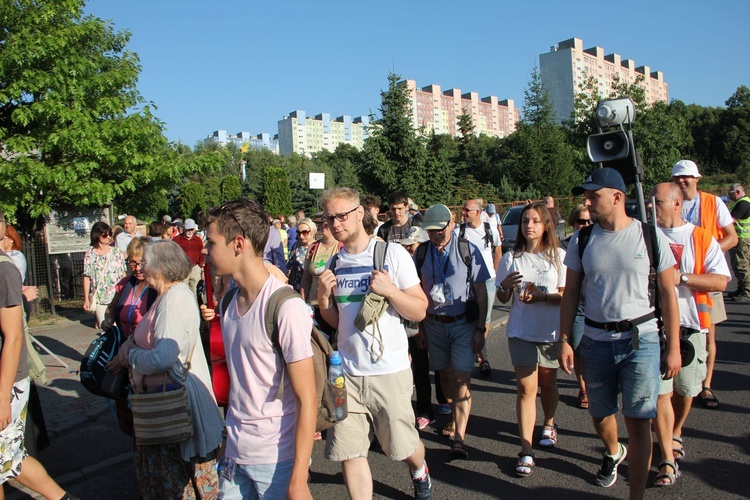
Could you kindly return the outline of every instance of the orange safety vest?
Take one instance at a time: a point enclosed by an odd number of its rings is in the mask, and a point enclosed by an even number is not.
[[[700,227],[695,227],[693,234],[693,242],[695,251],[694,260],[695,258],[694,274],[704,274],[705,270],[704,266],[706,257],[710,246],[713,240],[712,232]],[[699,320],[701,328],[707,328],[711,325],[710,312],[713,305],[712,300],[708,292],[692,291],[695,299]],[[702,206],[702,212],[704,211]]]
[[[717,198],[715,195],[699,191],[700,201],[700,225],[703,229],[708,230],[717,241],[720,241],[724,236],[724,231],[719,225],[718,221]]]

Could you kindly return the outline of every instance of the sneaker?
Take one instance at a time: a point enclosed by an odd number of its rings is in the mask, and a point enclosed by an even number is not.
[[[416,418],[416,423],[415,425],[418,430],[422,430],[428,426],[431,423],[429,419],[423,416],[420,416]]]
[[[605,453],[603,457],[601,468],[597,474],[596,479],[596,483],[600,486],[607,488],[612,486],[617,481],[617,467],[623,462],[627,455],[627,448],[619,442],[618,445],[618,452],[617,456],[613,457]]]
[[[447,404],[440,404],[438,413],[441,415],[449,415],[452,413],[450,405],[446,403]]]
[[[421,478],[417,478],[411,477],[414,485],[414,498],[418,500],[432,500],[432,486],[428,468],[425,465],[425,474]]]

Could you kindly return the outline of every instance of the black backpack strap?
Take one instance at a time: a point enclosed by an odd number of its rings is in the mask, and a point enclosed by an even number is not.
[[[593,229],[593,225],[589,225],[582,228],[578,230],[578,242],[577,240],[578,248],[579,259],[581,262],[582,274],[586,274],[583,268],[583,259],[584,251],[588,243]]]
[[[421,280],[421,270],[426,258],[426,255],[430,245],[430,241],[426,241],[419,244],[415,253],[415,262],[416,268],[418,275]]]
[[[660,257],[657,235],[655,226],[647,223],[641,222],[644,241],[649,259],[649,295],[651,306],[654,307],[654,312],[661,328],[662,324],[661,319],[662,318],[661,311],[660,295],[657,282],[658,273],[657,268]]]
[[[471,249],[471,245],[470,241],[464,238],[459,237],[458,244],[459,254],[463,262],[469,270],[468,276],[471,274],[472,254]]]
[[[466,223],[464,222],[460,224],[459,229],[459,238],[465,238],[466,227]]]
[[[222,318],[224,313],[228,308],[230,303],[233,298],[238,293],[240,286],[235,287],[230,289],[223,295],[221,300],[219,304],[219,313]]]

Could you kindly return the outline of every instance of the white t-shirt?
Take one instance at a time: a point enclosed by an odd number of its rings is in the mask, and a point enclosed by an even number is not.
[[[466,226],[464,237],[476,246],[479,250],[490,273],[490,278],[494,278],[496,274],[494,263],[494,255],[493,246],[488,243],[485,238],[486,232],[484,222],[477,228],[473,228],[467,225]],[[500,237],[496,227],[490,224],[490,228],[492,241],[496,246],[500,246]],[[454,236],[458,237],[460,234],[460,225],[454,231]]]
[[[379,353],[380,345],[373,335],[372,326],[368,326],[363,333],[354,327],[354,321],[359,311],[363,297],[370,289],[370,282],[374,265],[373,258],[375,239],[371,239],[365,251],[354,255],[350,254],[343,248],[339,251],[335,272],[337,283],[335,295],[339,315],[338,332],[338,348],[343,360],[344,369],[348,373],[356,376],[381,375],[399,372],[409,368],[408,342],[405,330],[400,317],[392,305],[388,307],[378,324],[384,348],[382,358],[376,363],[372,362],[369,350],[372,343],[375,353]],[[413,259],[400,244],[390,243],[387,248],[384,267],[393,282],[401,291],[420,284]],[[330,267],[331,261],[326,265]]]
[[[296,406],[294,394],[289,377],[284,376],[284,392],[282,400],[276,399],[277,389],[280,385],[283,363],[274,350],[265,328],[265,315],[268,302],[273,292],[286,285],[275,278],[269,277],[252,305],[242,317],[238,315],[236,294],[229,304],[221,319],[222,332],[231,383],[226,424],[228,437],[226,454],[240,464],[253,465],[273,463],[293,459],[295,448]],[[279,342],[286,364],[312,357],[311,337],[312,319],[302,299],[293,298],[286,301],[279,309]]]
[[[693,234],[695,228],[693,224],[688,223],[680,227],[667,229],[660,228],[670,241],[669,245],[675,258],[678,262],[674,267],[684,273],[693,273],[695,266],[695,252]],[[676,286],[680,316],[680,325],[686,327],[700,330],[700,324],[694,295],[691,289],[685,286]],[[706,256],[704,267],[704,274],[713,273],[725,275],[728,279],[732,277],[720,246],[717,241],[713,239]]]
[[[683,200],[683,203],[681,215],[682,220],[697,226],[700,226],[700,209],[700,195],[697,195],[694,200]],[[725,203],[718,197],[716,197],[717,213],[717,220],[720,227],[725,227],[733,223],[733,219]],[[711,230],[714,228],[705,228]]]
[[[554,342],[558,340],[560,316],[560,305],[547,302],[539,302],[532,304],[521,302],[518,288],[512,294],[512,301],[507,328],[507,337],[512,338],[518,338],[531,342]],[[537,287],[541,287],[549,293],[557,293],[559,288],[565,288],[566,269],[563,263],[565,256],[565,250],[558,248],[558,264],[551,263],[545,254],[533,254],[525,252],[520,257],[515,257],[512,250],[504,254],[498,267],[496,281],[497,287],[511,272],[519,271],[522,276],[521,291],[527,282],[533,282]]]

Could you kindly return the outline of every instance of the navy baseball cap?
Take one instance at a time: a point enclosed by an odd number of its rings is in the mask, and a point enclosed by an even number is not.
[[[596,191],[603,188],[609,188],[621,191],[626,193],[626,187],[622,177],[618,171],[608,167],[595,169],[582,185],[577,186],[572,189],[572,194],[577,195],[581,195],[587,190],[592,191]]]

